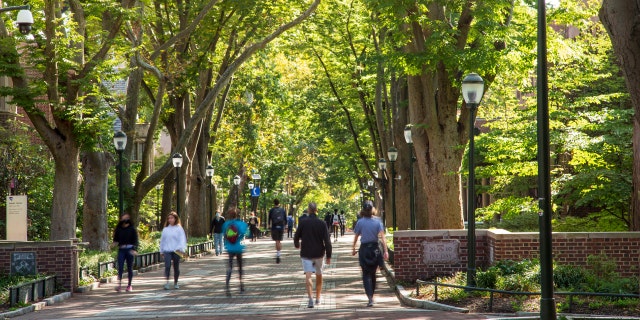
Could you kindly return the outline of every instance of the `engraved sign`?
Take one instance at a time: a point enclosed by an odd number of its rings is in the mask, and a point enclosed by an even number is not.
[[[459,263],[459,250],[460,242],[457,240],[440,240],[442,241],[432,242],[423,241],[422,245],[424,249],[423,260],[424,264],[454,264]]]
[[[11,274],[24,275],[33,275],[37,274],[36,265],[36,256],[35,252],[13,252],[11,255]]]

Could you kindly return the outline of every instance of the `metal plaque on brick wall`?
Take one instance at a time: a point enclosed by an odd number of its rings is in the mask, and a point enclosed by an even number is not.
[[[36,265],[36,252],[11,252],[11,274],[24,275],[33,275],[37,274]]]
[[[457,240],[441,240],[437,241],[429,242],[424,240],[422,243],[424,249],[423,258],[423,262],[426,264],[456,264],[460,262],[459,254],[459,250],[460,242]]]

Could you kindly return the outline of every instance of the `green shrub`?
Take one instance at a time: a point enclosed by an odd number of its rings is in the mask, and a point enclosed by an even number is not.
[[[500,275],[499,270],[495,268],[491,268],[486,271],[481,271],[477,272],[476,277],[476,282],[478,287],[485,288],[495,289],[497,284],[498,279]]]
[[[539,284],[530,281],[525,274],[512,274],[499,278],[496,285],[496,289],[508,291],[528,292],[539,291]]]
[[[615,259],[609,258],[606,254],[602,253],[597,255],[589,255],[587,258],[587,266],[590,267],[591,271],[596,278],[600,280],[605,282],[618,277],[618,274],[616,273],[617,263]]]
[[[497,268],[500,272],[501,275],[506,276],[514,274],[521,274],[528,270],[540,265],[538,260],[530,260],[526,259],[521,261],[505,260],[498,261],[490,268]]]
[[[559,265],[554,268],[553,277],[556,288],[572,289],[574,290],[583,288],[587,280],[587,272],[582,268],[577,267],[573,266],[563,265]]]

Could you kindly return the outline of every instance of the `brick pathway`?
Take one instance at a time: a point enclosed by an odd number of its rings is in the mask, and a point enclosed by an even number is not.
[[[274,244],[270,239],[264,239],[247,243],[248,249],[245,255],[245,281],[246,293],[239,294],[237,272],[232,277],[232,297],[227,297],[224,292],[226,254],[221,256],[211,255],[196,259],[191,259],[181,264],[180,290],[163,290],[165,281],[161,269],[136,275],[133,282],[134,291],[129,293],[118,293],[114,291],[115,284],[103,284],[95,290],[81,294],[76,293],[68,300],[49,306],[42,310],[26,314],[14,319],[137,319],[160,318],[201,319],[221,318],[234,319],[436,319],[440,320],[475,319],[487,319],[482,315],[475,315],[432,311],[403,307],[381,274],[378,279],[379,286],[374,307],[366,307],[367,300],[362,285],[357,259],[349,254],[353,236],[348,234],[335,243],[332,264],[326,268],[322,303],[312,309],[307,308],[307,299],[304,287],[304,278],[298,252],[293,246],[292,239],[285,239],[283,243],[283,256],[281,264],[276,264]]]

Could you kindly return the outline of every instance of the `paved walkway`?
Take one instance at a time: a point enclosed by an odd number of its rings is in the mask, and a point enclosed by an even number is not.
[[[227,254],[219,256],[211,255],[196,259],[191,259],[181,264],[180,290],[163,290],[164,281],[162,269],[140,274],[134,277],[133,285],[134,291],[118,293],[114,291],[115,284],[103,284],[89,293],[77,294],[67,300],[14,319],[137,319],[160,318],[201,319],[221,318],[236,319],[434,319],[443,320],[472,319],[486,319],[486,316],[407,308],[402,306],[382,275],[378,276],[378,290],[376,294],[374,307],[366,307],[367,300],[362,285],[360,271],[356,257],[350,255],[350,250],[353,236],[349,233],[335,242],[332,263],[325,270],[323,294],[321,304],[312,309],[307,308],[307,299],[298,249],[294,248],[292,239],[285,239],[283,243],[283,255],[281,264],[275,264],[274,242],[268,239],[260,239],[256,242],[248,242],[245,257],[245,293],[240,295],[237,273],[232,274],[232,297],[226,297],[224,289]]]

